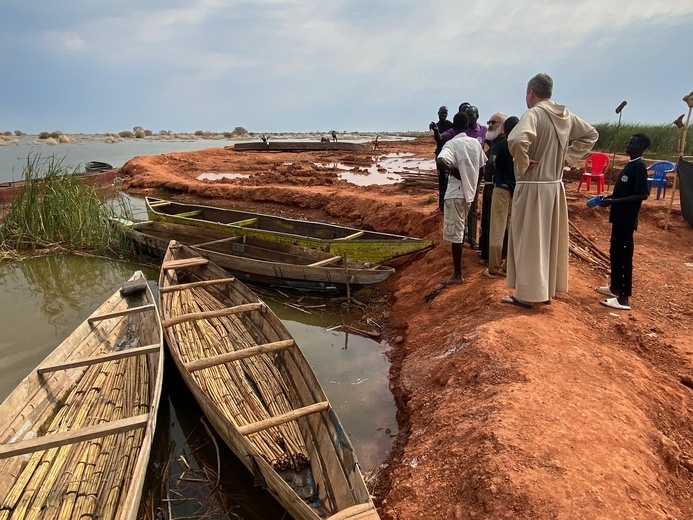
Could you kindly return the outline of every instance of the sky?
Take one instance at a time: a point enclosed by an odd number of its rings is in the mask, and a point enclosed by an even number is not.
[[[693,90],[693,0],[483,0],[349,0],[186,0],[61,0],[0,0],[0,131],[87,133],[120,132],[138,126],[157,132],[231,131],[240,126],[252,132],[387,132],[426,131],[441,105],[447,105],[451,118],[464,100],[478,106],[482,123],[497,111],[519,116],[525,111],[526,81],[540,71],[554,77],[554,99],[590,123],[617,121],[615,109],[624,99],[628,102],[622,113],[623,122],[668,123],[689,109],[681,99]]]

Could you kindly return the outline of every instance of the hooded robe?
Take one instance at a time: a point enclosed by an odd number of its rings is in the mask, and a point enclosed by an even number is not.
[[[513,157],[517,185],[513,197],[508,246],[507,287],[516,289],[516,298],[526,302],[544,302],[555,296],[556,292],[568,292],[568,220],[566,196],[562,178],[565,161],[570,164],[580,159],[591,150],[598,138],[598,133],[592,126],[568,111],[566,107],[549,100],[539,102],[525,113],[508,137],[509,149]],[[538,163],[529,171],[530,159]]]

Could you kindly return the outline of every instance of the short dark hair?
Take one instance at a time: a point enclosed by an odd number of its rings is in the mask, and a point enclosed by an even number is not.
[[[632,136],[633,139],[634,137],[636,141],[639,145],[643,146],[642,147],[643,152],[645,150],[650,146],[651,142],[650,138],[646,135],[642,133],[637,133]]]
[[[504,134],[507,136],[519,122],[519,118],[516,116],[510,116],[503,122]]]
[[[464,108],[465,110],[467,106],[470,106],[470,103],[468,102],[464,102],[460,104],[458,108],[458,111],[464,111]]]
[[[458,112],[453,119],[453,128],[457,131],[462,131],[466,130],[468,125],[469,119],[465,112]]]
[[[533,90],[538,97],[542,99],[550,99],[552,95],[553,85],[553,80],[547,73],[539,73],[529,80],[527,88]]]

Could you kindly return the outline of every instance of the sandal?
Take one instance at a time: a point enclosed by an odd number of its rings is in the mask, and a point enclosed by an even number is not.
[[[505,296],[501,298],[501,303],[504,303],[516,306],[521,308],[528,309],[533,309],[533,303],[526,303],[519,300],[514,296]]]

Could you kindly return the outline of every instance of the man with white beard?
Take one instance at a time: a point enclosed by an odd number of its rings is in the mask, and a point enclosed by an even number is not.
[[[479,255],[481,258],[480,263],[487,266],[489,258],[489,246],[490,226],[491,204],[494,185],[493,182],[494,169],[491,162],[487,162],[483,172],[483,182],[481,222],[481,229],[479,243],[480,251]],[[504,138],[503,124],[507,117],[504,113],[499,112],[492,115],[487,123],[488,127],[486,135],[486,142],[489,147],[488,156],[491,149],[498,142]]]

